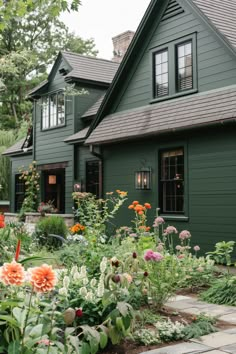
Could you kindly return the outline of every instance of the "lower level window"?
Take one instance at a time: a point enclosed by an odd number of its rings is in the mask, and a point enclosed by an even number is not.
[[[86,192],[91,193],[97,196],[98,198],[100,195],[100,177],[101,163],[99,160],[95,160],[93,161],[87,161],[86,164]]]
[[[15,175],[15,212],[19,212],[22,206],[25,196],[25,187],[24,180],[20,179],[20,174],[16,174],[18,175]]]
[[[161,173],[160,180],[160,205],[162,213],[175,214],[184,214],[184,149],[179,147],[178,149],[174,149],[162,151],[160,157],[160,169]]]

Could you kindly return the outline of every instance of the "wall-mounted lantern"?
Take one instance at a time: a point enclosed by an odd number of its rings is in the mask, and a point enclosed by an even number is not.
[[[141,190],[147,190],[151,189],[151,168],[141,168],[139,171],[135,172],[135,188]]]
[[[82,190],[82,182],[78,181],[80,182],[75,183],[74,186],[74,192],[81,192]]]
[[[55,185],[57,182],[56,175],[49,175],[48,178],[48,184],[53,185]]]

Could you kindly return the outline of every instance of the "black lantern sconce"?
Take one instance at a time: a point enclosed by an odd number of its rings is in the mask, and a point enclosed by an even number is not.
[[[141,190],[150,190],[151,188],[151,168],[141,168],[139,171],[135,172],[135,188]]]

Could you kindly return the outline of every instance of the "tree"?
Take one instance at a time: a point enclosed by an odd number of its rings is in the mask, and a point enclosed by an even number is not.
[[[9,194],[9,187],[10,181],[9,177],[10,173],[9,174],[10,168],[10,162],[8,157],[2,156],[1,155],[6,149],[8,147],[15,143],[16,137],[13,131],[7,131],[0,130],[0,184],[2,188],[1,190],[0,188],[0,200],[8,200]]]
[[[55,57],[59,50],[64,49],[76,52],[82,54],[96,55],[95,45],[92,39],[85,40],[68,33],[68,28],[59,20],[59,16],[62,11],[69,10],[78,11],[79,0],[70,1],[60,0],[0,0],[0,62],[3,66],[0,70],[0,100],[2,104],[0,108],[0,127],[5,129],[14,128],[18,128],[21,122],[29,117],[31,112],[31,104],[26,99],[26,93],[39,82],[44,80],[47,75],[47,68],[55,59]]]

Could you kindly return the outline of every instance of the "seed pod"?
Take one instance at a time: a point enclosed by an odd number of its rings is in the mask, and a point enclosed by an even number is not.
[[[67,311],[66,309],[63,315],[65,323],[68,325],[72,324],[74,320],[76,315],[76,311],[72,308],[68,308]]]

